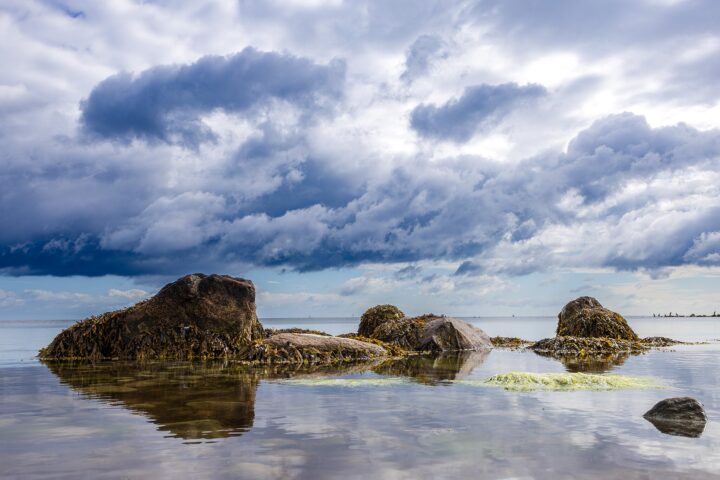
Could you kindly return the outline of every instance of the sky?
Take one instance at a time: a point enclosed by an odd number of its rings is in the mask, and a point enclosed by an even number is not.
[[[431,312],[453,315],[555,315],[569,299],[592,294],[608,307],[628,315],[720,312],[720,2],[713,0],[418,0],[396,1],[290,0],[276,1],[0,0],[0,311],[0,319],[79,318],[136,303],[179,276],[195,272],[231,274],[254,280],[260,317],[355,316],[376,303],[395,303],[410,315]]]

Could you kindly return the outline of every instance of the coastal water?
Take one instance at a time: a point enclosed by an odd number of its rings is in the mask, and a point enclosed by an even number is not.
[[[184,363],[133,363],[111,362],[98,364],[40,363],[34,355],[71,321],[0,321],[0,478],[436,478],[639,478],[720,478],[720,318],[628,318],[640,336],[664,336],[705,343],[586,363],[543,357],[531,352],[496,350],[490,352],[316,369],[251,368],[228,362]],[[605,391],[543,391],[521,392],[483,386],[478,380],[509,371],[548,373],[573,371],[653,378],[659,387]],[[663,434],[641,416],[661,398],[690,395],[704,403],[710,421],[698,438]],[[554,335],[555,319],[548,317],[526,318],[478,318],[468,319],[491,335],[518,336],[532,340]],[[356,330],[358,319],[261,319],[269,328],[304,327],[338,334]]]

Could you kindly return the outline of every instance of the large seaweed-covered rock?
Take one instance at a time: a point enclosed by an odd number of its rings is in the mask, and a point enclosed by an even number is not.
[[[597,338],[602,337],[621,340],[637,341],[638,337],[621,315],[605,308],[593,297],[584,296],[576,299],[565,305],[558,316],[558,324],[556,333],[557,337],[564,336]]]
[[[397,345],[407,350],[441,352],[471,350],[483,350],[493,348],[490,339],[484,331],[464,321],[447,317],[430,314],[411,318],[390,319],[378,325],[374,330],[370,338],[377,339],[387,343]]]
[[[642,416],[649,421],[660,431],[667,434],[690,437],[699,437],[704,430],[707,419],[704,409],[701,403],[695,399],[690,397],[676,397],[662,400],[656,404],[647,412]]]
[[[385,304],[375,306],[368,309],[362,315],[358,330],[358,335],[366,337],[371,337],[378,326],[390,320],[402,319],[406,316],[399,308],[393,305]]]
[[[248,359],[254,361],[265,363],[324,363],[345,362],[371,359],[386,356],[388,352],[380,345],[349,338],[303,333],[279,333],[255,344]]]
[[[153,297],[128,308],[88,318],[61,332],[39,355],[44,358],[62,359],[165,359],[218,358],[243,355],[254,341],[264,338],[264,331],[256,316],[254,284],[248,280],[222,275],[191,274],[165,286]]]

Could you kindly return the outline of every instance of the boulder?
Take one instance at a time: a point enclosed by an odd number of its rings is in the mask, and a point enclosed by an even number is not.
[[[374,306],[368,309],[362,315],[358,330],[358,335],[366,337],[371,337],[376,328],[381,324],[389,320],[405,318],[405,314],[397,307],[393,305],[386,304]]]
[[[386,349],[379,345],[354,339],[323,335],[300,333],[278,333],[260,342],[256,343],[248,359],[254,361],[266,363],[327,363],[366,360],[388,355]]]
[[[378,325],[370,337],[391,344],[397,345],[407,350],[440,352],[491,349],[492,345],[489,337],[480,329],[464,321],[447,317],[430,314],[411,318],[390,319]]]
[[[642,416],[647,420],[651,422],[657,429],[663,433],[680,436],[693,437],[699,437],[704,430],[707,420],[705,412],[701,403],[695,399],[690,397],[676,397],[662,400],[655,405],[647,412]]]
[[[585,296],[577,298],[565,305],[559,314],[556,336],[564,336],[598,338],[602,337],[620,340],[638,341],[638,337],[621,315],[605,308],[594,298]]]
[[[445,317],[441,317],[428,322],[425,327],[416,350],[440,352],[475,350],[488,350],[492,349],[492,344],[488,335],[480,329],[464,321],[452,318]]]
[[[255,287],[251,281],[223,275],[192,274],[183,277],[165,286],[153,297],[128,308],[88,318],[63,331],[45,348],[40,351],[40,357],[48,359],[166,359],[221,358],[243,355],[254,341],[264,338],[264,331],[256,316],[255,297]]]

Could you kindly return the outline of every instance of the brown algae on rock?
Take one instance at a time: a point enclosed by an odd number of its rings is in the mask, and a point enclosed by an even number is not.
[[[555,336],[590,337],[601,337],[636,341],[640,339],[629,325],[623,316],[605,308],[593,297],[584,296],[576,299],[565,305],[558,316],[558,324]]]

